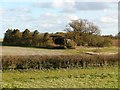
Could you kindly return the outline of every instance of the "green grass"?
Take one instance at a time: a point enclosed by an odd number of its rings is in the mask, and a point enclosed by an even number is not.
[[[116,67],[108,67],[104,68],[98,67],[100,68],[96,68],[78,69],[68,69],[50,70],[11,70],[3,71],[2,75],[3,85],[1,85],[5,88],[118,88],[118,68]]]
[[[114,53],[118,52],[118,47],[105,47],[103,48],[97,49],[93,52],[109,52]]]
[[[68,49],[64,50],[64,53],[67,54],[79,54],[87,52],[91,52],[100,53],[117,53],[118,51],[118,47],[112,47],[114,46],[110,47],[105,47],[101,48],[97,47],[79,47],[76,49]]]

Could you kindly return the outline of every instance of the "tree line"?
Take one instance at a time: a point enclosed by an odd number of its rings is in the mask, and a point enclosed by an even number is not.
[[[70,47],[81,46],[90,46],[101,47],[108,46],[112,45],[111,38],[106,36],[102,36],[100,35],[100,31],[99,27],[94,24],[93,23],[83,19],[78,19],[80,20],[73,20],[66,26],[65,30],[66,32],[64,33],[60,32],[49,34],[51,33],[39,33],[38,30],[36,30],[33,32],[32,32],[28,29],[26,29],[22,32],[21,33],[19,29],[8,29],[5,34],[4,37],[4,39],[3,44],[6,45],[22,46],[31,47],[52,47],[56,46],[55,42],[54,41],[51,37],[51,35],[58,35],[62,36],[65,40],[69,40],[69,42],[64,41],[64,43],[59,45],[62,46]]]
[[[11,30],[13,29],[8,29],[5,34],[3,44],[9,45],[24,46],[30,46],[37,47],[42,46],[42,44],[46,43],[47,45],[47,39],[49,38],[49,34],[47,33],[43,34],[42,32],[41,35],[38,31],[38,30],[33,31],[35,32],[30,32],[30,30],[28,29],[26,29],[22,32],[21,33],[19,29],[15,29]]]

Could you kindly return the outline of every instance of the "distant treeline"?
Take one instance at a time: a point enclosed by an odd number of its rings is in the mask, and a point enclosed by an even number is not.
[[[98,47],[111,46],[112,44],[112,39],[117,39],[117,37],[114,37],[110,35],[106,36],[102,36],[100,35],[100,31],[98,27],[92,23],[85,20],[80,19],[78,20],[74,20],[72,21],[66,26],[65,31],[66,31],[65,33],[61,32],[53,33],[52,34],[46,33],[39,33],[38,30],[33,31],[35,32],[30,32],[30,30],[28,29],[26,29],[22,32],[21,33],[19,29],[8,29],[5,34],[3,44],[6,45],[22,46],[31,47],[40,47],[51,48],[55,47],[70,48],[75,48],[77,46],[93,46]]]

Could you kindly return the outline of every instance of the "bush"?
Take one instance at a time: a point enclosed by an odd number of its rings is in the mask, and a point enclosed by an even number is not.
[[[108,38],[104,38],[103,46],[111,46],[112,44],[112,40]]]
[[[78,45],[72,40],[68,40],[66,44],[66,47],[72,49],[76,49],[74,48]]]
[[[113,66],[117,65],[118,61],[118,55],[91,55],[93,56],[89,55],[67,55],[51,56],[37,56],[39,55],[34,56],[30,55],[32,56],[3,56],[2,59],[2,66],[3,64],[2,68],[5,69],[45,69],[66,68],[78,68],[95,67],[112,66]]]

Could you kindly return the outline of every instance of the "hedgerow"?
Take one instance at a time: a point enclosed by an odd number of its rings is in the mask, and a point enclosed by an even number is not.
[[[79,68],[96,67],[113,66],[117,65],[118,61],[118,55],[67,55],[51,56],[43,55],[45,56],[36,55],[34,56],[31,55],[27,56],[2,56],[2,68],[5,69],[51,69],[68,68]]]

